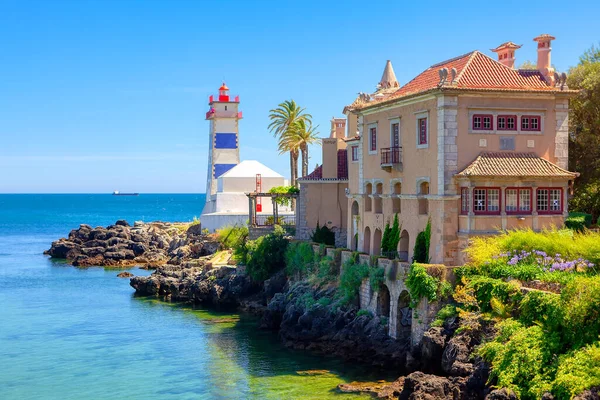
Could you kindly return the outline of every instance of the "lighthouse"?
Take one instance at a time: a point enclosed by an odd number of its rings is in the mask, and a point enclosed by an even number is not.
[[[207,181],[206,190],[206,202],[203,213],[215,212],[215,197],[217,190],[217,179],[221,176],[240,163],[239,148],[239,121],[242,117],[242,113],[239,109],[239,95],[232,99],[229,94],[229,89],[223,81],[217,99],[212,94],[209,98],[209,109],[206,115],[206,120],[210,121],[209,132],[209,147]]]

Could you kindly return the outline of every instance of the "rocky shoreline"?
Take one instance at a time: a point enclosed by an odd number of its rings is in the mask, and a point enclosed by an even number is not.
[[[127,221],[119,220],[114,225],[93,228],[89,225],[83,224],[77,229],[72,230],[66,238],[62,238],[52,243],[51,248],[43,253],[54,258],[66,259],[71,265],[80,267],[97,266],[122,267],[141,266],[147,268],[155,268],[166,264],[179,265],[184,262],[201,261],[203,257],[210,256],[216,252],[219,246],[218,242],[209,236],[201,234],[201,224],[155,222],[147,223],[136,222],[132,227]]]
[[[420,346],[411,346],[409,339],[397,340],[387,336],[387,320],[359,312],[357,305],[343,304],[334,296],[336,289],[333,285],[315,286],[305,281],[289,281],[282,271],[260,284],[252,281],[242,268],[226,262],[214,265],[210,257],[219,250],[219,244],[213,236],[201,234],[200,225],[161,223],[136,223],[132,228],[126,221],[118,221],[113,226],[93,228],[85,224],[69,233],[68,237],[54,242],[46,254],[56,258],[65,258],[74,266],[104,266],[156,268],[149,277],[134,276],[129,279],[138,296],[157,296],[169,301],[199,303],[220,307],[231,307],[260,316],[260,328],[275,331],[285,345],[290,348],[316,352],[404,375],[394,382],[340,384],[339,391],[370,393],[379,398],[397,399],[513,399],[510,393],[488,387],[489,370],[485,364],[472,355],[473,349],[486,334],[485,329],[478,331],[468,330],[457,333],[458,320],[447,320],[443,327],[432,328],[427,332]]]

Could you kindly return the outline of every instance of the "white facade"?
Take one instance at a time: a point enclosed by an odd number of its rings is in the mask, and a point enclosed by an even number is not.
[[[261,192],[267,192],[272,188],[278,186],[285,186],[289,183],[283,176],[255,160],[246,160],[229,170],[217,179],[217,189],[215,194],[211,196],[213,201],[206,203],[201,218],[202,227],[213,231],[227,225],[246,224],[249,218],[249,200],[245,193],[256,192],[257,174],[261,175]],[[269,198],[262,198],[262,212],[257,213],[269,215],[273,213],[273,204]],[[280,214],[290,213],[290,208],[279,206]]]

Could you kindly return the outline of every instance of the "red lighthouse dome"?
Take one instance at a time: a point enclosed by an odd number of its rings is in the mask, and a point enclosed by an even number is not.
[[[229,100],[229,95],[228,93],[229,89],[226,85],[224,81],[222,85],[219,89],[219,101],[226,102],[230,101]]]

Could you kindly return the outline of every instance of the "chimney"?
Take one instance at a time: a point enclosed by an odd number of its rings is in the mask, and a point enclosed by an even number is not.
[[[552,85],[554,82],[554,70],[551,65],[551,41],[556,38],[548,34],[543,34],[533,39],[538,43],[537,56],[537,68],[541,74],[545,77],[548,83]]]
[[[331,127],[330,138],[333,138],[342,139],[346,137],[346,119],[344,118],[337,118],[333,117],[331,120]]]
[[[522,46],[509,41],[504,43],[500,45],[496,48],[490,51],[497,53],[498,57],[498,62],[510,68],[514,68],[515,58],[514,56],[515,50],[521,48]]]

